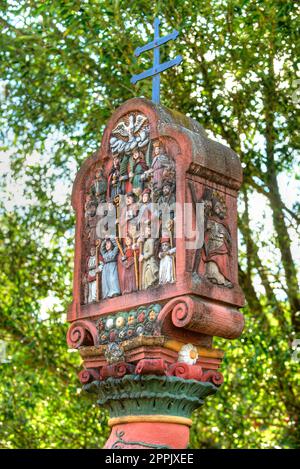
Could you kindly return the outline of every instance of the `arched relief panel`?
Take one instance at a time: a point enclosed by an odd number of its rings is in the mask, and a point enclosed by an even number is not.
[[[116,115],[110,121],[105,130],[101,148],[93,158],[84,164],[75,182],[73,196],[73,202],[76,208],[77,224],[80,234],[76,239],[77,247],[77,281],[73,281],[79,292],[76,313],[76,318],[85,317],[90,317],[128,305],[128,307],[153,301],[153,297],[164,300],[177,293],[176,286],[178,280],[182,287],[185,268],[184,249],[181,242],[180,249],[180,265],[177,269],[176,253],[177,243],[175,234],[176,218],[176,199],[184,201],[185,177],[176,168],[181,166],[178,160],[182,156],[182,152],[175,138],[166,133],[159,135],[157,116],[151,112],[147,115],[139,110],[132,108]],[[180,189],[180,194],[178,198],[177,183]]]
[[[240,164],[235,154],[227,148],[208,139],[202,127],[195,121],[140,98],[129,101],[116,110],[105,129],[100,149],[83,163],[74,183],[72,202],[76,212],[76,236],[73,303],[69,310],[68,320],[89,318],[159,301],[165,302],[174,297],[185,294],[193,294],[240,306],[243,301],[237,281],[236,210],[236,196],[240,181]],[[195,270],[195,251],[186,248],[184,226],[184,203],[190,203],[193,207],[194,201],[212,205],[214,210],[205,220],[205,245],[198,250],[199,264]],[[176,202],[180,205],[165,217],[161,205],[168,208]],[[189,221],[194,222],[194,210]],[[229,167],[230,179],[225,173]],[[216,209],[220,213],[216,221]]]

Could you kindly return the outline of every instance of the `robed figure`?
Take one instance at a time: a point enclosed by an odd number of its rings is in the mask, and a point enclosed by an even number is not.
[[[121,264],[119,264],[120,284],[121,284],[122,294],[127,294],[138,290],[137,279],[137,261],[138,251],[133,243],[131,236],[127,235],[125,239],[125,247],[121,261],[122,260]]]
[[[122,185],[120,171],[120,158],[116,156],[113,159],[113,164],[110,172],[108,177],[107,196],[107,200],[112,200],[118,195],[122,193]]]
[[[91,303],[97,300],[97,279],[96,275],[97,271],[97,266],[96,249],[93,245],[90,250],[90,255],[87,260],[87,280],[88,292],[87,303]]]
[[[151,235],[151,228],[147,226],[146,230],[146,234],[147,238],[145,240],[143,244],[143,251],[140,257],[140,261],[142,265],[141,280],[141,288],[146,289],[157,284],[158,280],[159,271],[158,264],[156,258],[156,240],[150,237]]]
[[[151,166],[152,177],[152,181],[153,185],[157,190],[161,189],[163,182],[163,178],[165,170],[171,165],[171,163],[168,157],[164,152],[161,143],[158,141],[154,143],[153,159]]]
[[[175,259],[174,259],[176,251],[175,247],[172,248],[170,244],[169,238],[163,238],[161,241],[161,250],[159,254],[160,261],[159,270],[159,284],[171,283],[175,282]]]
[[[213,283],[231,288],[233,286],[231,281],[229,280],[230,268],[229,258],[231,254],[231,237],[229,228],[224,219],[226,215],[226,205],[214,192],[211,199],[211,206],[206,221],[206,226],[204,238],[204,248],[202,251],[202,258],[205,264],[205,276]]]
[[[103,299],[117,296],[121,294],[120,289],[118,276],[117,261],[119,249],[114,239],[106,239],[102,241],[100,252],[103,260],[102,281],[102,295]]]
[[[130,180],[132,184],[132,190],[135,195],[139,196],[142,192],[144,188],[144,181],[143,174],[149,169],[144,159],[143,153],[139,150],[134,148],[132,158],[132,169],[129,175],[130,176]]]

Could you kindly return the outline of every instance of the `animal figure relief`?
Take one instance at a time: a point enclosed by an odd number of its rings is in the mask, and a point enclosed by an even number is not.
[[[140,114],[136,115],[130,114],[128,118],[121,121],[117,125],[112,131],[113,135],[110,140],[110,144],[112,153],[119,155],[122,153],[127,153],[131,151],[136,148],[141,148],[145,146],[149,141],[149,127],[145,125],[147,121],[147,117]]]

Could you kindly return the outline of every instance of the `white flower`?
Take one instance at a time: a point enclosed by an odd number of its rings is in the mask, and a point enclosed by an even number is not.
[[[178,357],[178,362],[184,362],[184,363],[192,365],[196,363],[198,359],[198,353],[197,349],[194,345],[189,343],[190,344],[186,344],[179,350]]]
[[[109,331],[114,325],[114,320],[112,318],[108,318],[110,319],[107,319],[106,323],[106,327]]]

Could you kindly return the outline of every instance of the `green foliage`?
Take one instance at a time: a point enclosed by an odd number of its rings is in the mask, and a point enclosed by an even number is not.
[[[162,103],[189,115],[240,154],[244,169],[244,183],[240,201],[240,282],[246,294],[247,306],[244,310],[247,320],[246,332],[241,339],[233,342],[217,341],[217,345],[226,350],[224,373],[226,380],[218,395],[208,400],[203,408],[195,413],[191,447],[248,448],[299,447],[298,415],[300,406],[297,390],[299,383],[299,364],[293,362],[291,342],[299,331],[299,304],[296,255],[292,245],[299,225],[299,205],[296,192],[292,202],[282,188],[295,177],[295,152],[299,147],[296,94],[297,82],[297,3],[284,0],[168,0],[151,4],[143,0],[136,1],[0,0],[0,109],[0,140],[5,160],[1,165],[1,185],[3,196],[0,208],[1,227],[0,232],[0,339],[7,341],[9,362],[0,364],[0,446],[6,448],[89,448],[102,446],[108,434],[107,416],[79,394],[79,382],[76,375],[80,368],[78,355],[67,353],[65,313],[71,299],[74,223],[70,202],[71,183],[80,164],[99,144],[104,126],[114,109],[125,100],[137,95],[151,96],[151,82],[147,80],[132,88],[129,81],[131,75],[149,67],[150,54],[135,60],[132,52],[151,35],[154,14],[161,14],[163,30],[178,29],[181,34],[175,44],[165,46],[162,59],[180,52],[184,57],[184,64],[162,75]],[[272,232],[267,236],[266,220],[254,220],[252,203],[263,202]]]
[[[287,337],[283,335],[277,323],[270,329],[266,327],[264,316],[255,321],[251,316],[251,311],[245,308],[243,312],[247,315],[246,330],[241,339],[227,343],[223,340],[218,341],[217,345],[225,351],[224,369],[225,381],[217,395],[206,400],[203,408],[197,410],[194,414],[194,424],[191,434],[191,445],[195,448],[295,448],[299,447],[299,440],[300,436],[298,424],[299,408],[299,399],[297,393],[297,389],[299,385],[299,363],[292,362],[291,355],[291,345]]]

